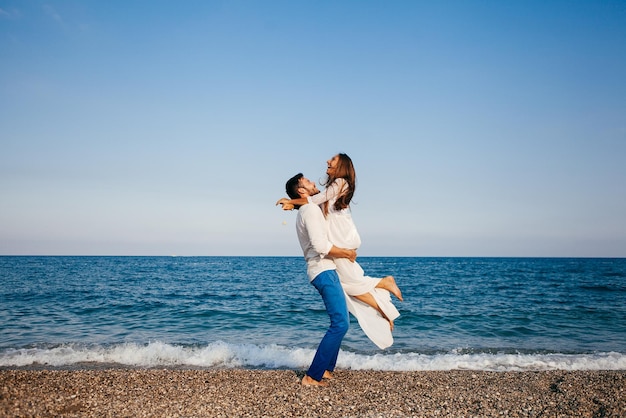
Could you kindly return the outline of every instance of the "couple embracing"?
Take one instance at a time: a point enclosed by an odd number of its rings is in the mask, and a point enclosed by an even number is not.
[[[315,184],[300,173],[289,179],[286,185],[286,191],[290,199],[281,198],[278,202],[285,210],[298,209],[296,230],[307,264],[307,273],[311,283],[321,295],[330,318],[330,326],[318,347],[312,363],[302,381],[303,385],[325,385],[324,379],[332,378],[341,342],[348,329],[349,320],[348,312],[352,313],[367,336],[382,350],[393,344],[393,321],[400,315],[391,301],[390,293],[402,300],[401,292],[392,276],[377,278],[365,276],[363,269],[356,261],[356,251],[362,242],[352,219],[349,206],[355,190],[356,176],[352,160],[345,154],[337,154],[327,162],[327,179],[324,192],[320,192]]]

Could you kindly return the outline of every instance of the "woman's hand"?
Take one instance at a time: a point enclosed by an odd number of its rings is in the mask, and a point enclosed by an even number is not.
[[[290,200],[286,198],[282,198],[277,201],[276,205],[282,205],[283,210],[293,210],[294,208],[294,206],[291,202],[290,204]]]

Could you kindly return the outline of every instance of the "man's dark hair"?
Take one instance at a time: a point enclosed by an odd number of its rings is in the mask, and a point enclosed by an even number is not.
[[[304,177],[302,173],[298,173],[287,181],[286,186],[286,192],[288,196],[292,199],[296,199],[300,198],[300,196],[297,190],[300,186],[299,183],[300,179]]]

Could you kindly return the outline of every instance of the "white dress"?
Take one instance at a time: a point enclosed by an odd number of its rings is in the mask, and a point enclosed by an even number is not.
[[[350,262],[347,258],[334,259],[339,277],[346,296],[346,300],[349,311],[354,315],[365,334],[381,349],[387,348],[393,344],[393,338],[388,321],[374,308],[367,304],[358,300],[354,296],[369,293],[373,296],[378,305],[388,318],[393,321],[401,315],[391,301],[390,293],[385,289],[375,288],[382,278],[366,277],[363,270],[357,262]],[[339,248],[356,249],[360,248],[361,240],[348,208],[337,211],[333,206],[343,187],[347,187],[346,180],[339,178],[324,191],[308,198],[309,202],[321,205],[328,200],[328,233],[330,241]]]

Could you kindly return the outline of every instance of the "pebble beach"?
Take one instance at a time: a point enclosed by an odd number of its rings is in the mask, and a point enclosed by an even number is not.
[[[528,372],[444,371],[401,372],[338,370],[327,387],[304,387],[299,384],[304,372],[295,370],[254,370],[238,369],[216,370],[140,369],[56,370],[0,369],[0,417],[330,417],[428,417],[432,416],[471,417],[509,416],[516,417],[626,417],[626,371],[550,371]]]

